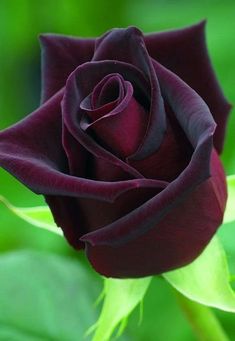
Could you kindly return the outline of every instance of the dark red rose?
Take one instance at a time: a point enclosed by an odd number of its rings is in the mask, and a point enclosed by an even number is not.
[[[45,35],[41,36],[43,88],[41,107],[16,125],[0,133],[0,164],[33,191],[44,195],[56,222],[63,230],[65,236],[71,245],[78,250],[84,248],[91,265],[102,275],[114,277],[138,277],[160,273],[183,266],[196,258],[209,242],[222,221],[226,200],[226,186],[224,172],[218,157],[222,149],[227,116],[230,108],[220,89],[209,61],[204,36],[204,22],[184,29],[143,36],[137,28],[115,29],[96,39],[81,39],[57,35]]]

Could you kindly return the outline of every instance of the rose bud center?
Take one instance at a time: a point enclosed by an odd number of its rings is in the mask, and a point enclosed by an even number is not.
[[[85,113],[81,125],[83,129],[93,136],[96,141],[105,148],[116,154],[119,157],[124,159],[132,154],[136,151],[144,136],[147,126],[148,118],[148,114],[140,103],[139,104],[134,95],[134,90],[132,85],[129,81],[125,81],[120,74],[110,74],[102,79],[95,87],[90,95],[85,98],[81,104],[81,109],[83,109]]]

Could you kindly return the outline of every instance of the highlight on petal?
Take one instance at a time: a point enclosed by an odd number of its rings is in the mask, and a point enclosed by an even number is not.
[[[197,24],[181,29],[150,34],[146,35],[144,38],[147,49],[152,58],[175,73],[182,79],[200,95],[208,105],[211,112],[217,125],[214,137],[214,144],[218,152],[221,153],[223,146],[225,132],[228,114],[231,108],[231,106],[226,99],[219,84],[211,63],[207,48],[205,36],[205,20]]]
[[[91,60],[94,52],[95,39],[85,39],[69,36],[50,34],[40,34],[40,39],[42,54],[42,102],[45,102],[61,88],[65,86],[66,81],[70,73],[78,66]]]

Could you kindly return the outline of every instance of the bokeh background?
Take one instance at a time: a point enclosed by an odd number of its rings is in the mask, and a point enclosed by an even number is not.
[[[209,52],[218,78],[229,101],[235,104],[235,2],[227,0],[222,1],[212,0],[183,1],[165,0],[134,0],[98,0],[43,0],[39,1],[27,0],[0,0],[0,129],[7,127],[37,108],[40,100],[40,52],[38,34],[45,32],[94,37],[113,27],[137,26],[146,33],[156,31],[182,27],[207,19],[206,32]],[[55,282],[51,282],[51,293],[56,292],[59,298],[56,307],[44,300],[44,291],[38,299],[38,282],[31,280],[40,273],[38,266],[43,269],[42,277],[48,275],[49,269],[47,265],[49,261],[73,264],[75,260],[79,262],[83,271],[89,271],[88,282],[81,281],[76,288],[64,290],[67,294],[72,295],[74,300],[78,297],[90,296],[90,301],[81,299],[80,313],[83,317],[81,322],[80,315],[77,323],[85,324],[95,318],[92,314],[96,310],[91,301],[96,298],[101,287],[101,279],[89,270],[83,256],[72,251],[63,239],[46,231],[38,230],[16,217],[0,203],[0,336],[0,340],[79,340],[76,323],[68,322],[73,319],[73,309],[70,309],[71,297],[63,300],[63,308],[61,299],[64,288],[56,276]],[[121,340],[142,341],[191,341],[195,340],[193,333],[178,305],[172,289],[162,280],[156,278],[152,283],[144,304],[144,315],[142,323],[138,326],[139,310],[135,311]],[[14,204],[20,206],[44,205],[42,197],[34,195],[1,169],[0,174],[0,194],[6,197]],[[5,262],[1,263],[1,258],[11,253],[16,257],[18,252],[32,254],[37,250],[37,260],[26,268],[20,263],[10,263],[9,267],[13,266],[15,277],[12,275],[11,291],[1,288],[1,282],[10,277]],[[235,112],[231,114],[227,131],[225,147],[222,157],[227,174],[235,174],[235,149],[234,144]],[[231,340],[235,340],[235,315],[221,312],[215,311]],[[52,317],[55,325],[60,326],[62,317],[54,309],[65,309],[68,315],[62,323],[69,324],[69,328],[65,328],[60,336],[56,328],[52,330],[42,323],[42,315]],[[37,323],[32,324],[29,315],[35,309],[39,310],[35,318]],[[31,291],[25,289],[24,284],[30,285]],[[3,303],[1,296],[9,294]],[[15,314],[13,318],[7,317],[8,313]],[[90,302],[90,308],[85,306],[86,302]],[[25,277],[25,283],[21,281]],[[1,333],[4,328],[5,334]]]

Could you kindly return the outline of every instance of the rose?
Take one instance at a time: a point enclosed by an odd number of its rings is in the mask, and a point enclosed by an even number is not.
[[[211,68],[204,39],[204,22],[185,29],[143,36],[139,29],[133,28],[112,30],[97,40],[72,38],[64,36],[48,35],[41,36],[43,64],[43,106],[20,122],[0,133],[0,164],[36,193],[44,194],[57,224],[61,227],[69,243],[77,249],[85,248],[88,259],[96,270],[105,276],[120,277],[138,277],[161,273],[184,265],[195,259],[207,245],[222,221],[226,200],[226,189],[224,173],[217,154],[222,148],[227,115],[230,107],[224,98]]]

